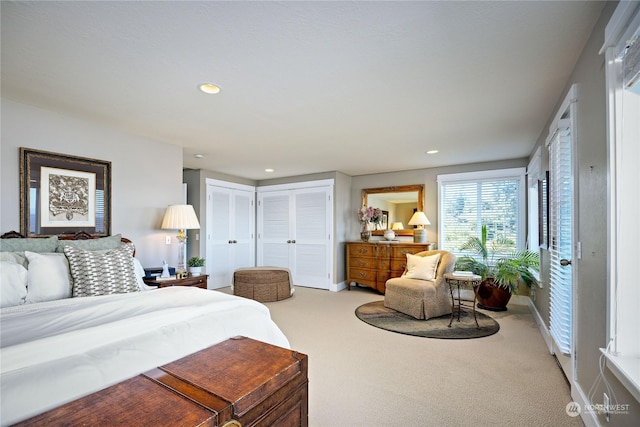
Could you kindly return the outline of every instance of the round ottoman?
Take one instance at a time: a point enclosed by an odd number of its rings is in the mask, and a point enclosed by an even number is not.
[[[252,299],[261,302],[271,302],[278,301],[291,297],[292,285],[290,278],[290,273],[288,269],[275,267],[249,267],[235,270],[233,278],[233,291],[234,295]]]

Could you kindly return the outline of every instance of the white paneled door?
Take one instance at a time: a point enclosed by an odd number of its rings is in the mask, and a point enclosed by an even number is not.
[[[209,276],[208,283],[211,290],[231,285],[233,271],[238,268],[254,266],[254,240],[255,212],[254,207],[255,193],[253,189],[247,189],[231,188],[207,184],[207,219],[206,236],[207,242],[205,267]]]
[[[260,188],[258,192],[257,264],[263,266],[286,267],[291,271],[295,285],[326,289],[330,288],[332,267],[333,185],[287,189],[282,186]]]

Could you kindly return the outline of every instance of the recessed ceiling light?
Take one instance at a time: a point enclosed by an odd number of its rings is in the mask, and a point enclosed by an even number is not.
[[[194,156],[195,158],[200,159],[204,158],[204,155],[202,154],[194,154]]]
[[[212,83],[204,83],[199,86],[199,87],[201,91],[207,94],[216,94],[220,92],[220,87]]]
[[[427,154],[434,154],[438,153],[438,150],[430,150],[425,153]]]
[[[266,171],[265,172],[271,173],[274,172],[274,169],[268,168],[264,170]]]

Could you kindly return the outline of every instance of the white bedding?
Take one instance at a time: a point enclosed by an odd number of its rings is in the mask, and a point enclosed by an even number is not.
[[[8,425],[37,414],[220,342],[231,337],[241,335],[289,349],[288,340],[271,319],[267,307],[255,301],[218,292],[189,287],[169,287],[150,291],[106,296],[75,298],[0,309],[0,421],[2,425]]]

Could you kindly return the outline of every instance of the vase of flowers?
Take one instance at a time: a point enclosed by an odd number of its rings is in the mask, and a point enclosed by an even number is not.
[[[371,207],[367,207],[363,206],[358,211],[358,218],[361,224],[361,233],[360,231],[361,241],[368,242],[371,236],[370,226],[372,223],[374,228],[381,222],[382,218],[382,213],[381,209],[375,209]]]
[[[371,232],[369,229],[369,224],[364,222],[361,226],[361,230],[360,235],[361,239],[364,243],[369,241],[371,236]]]

